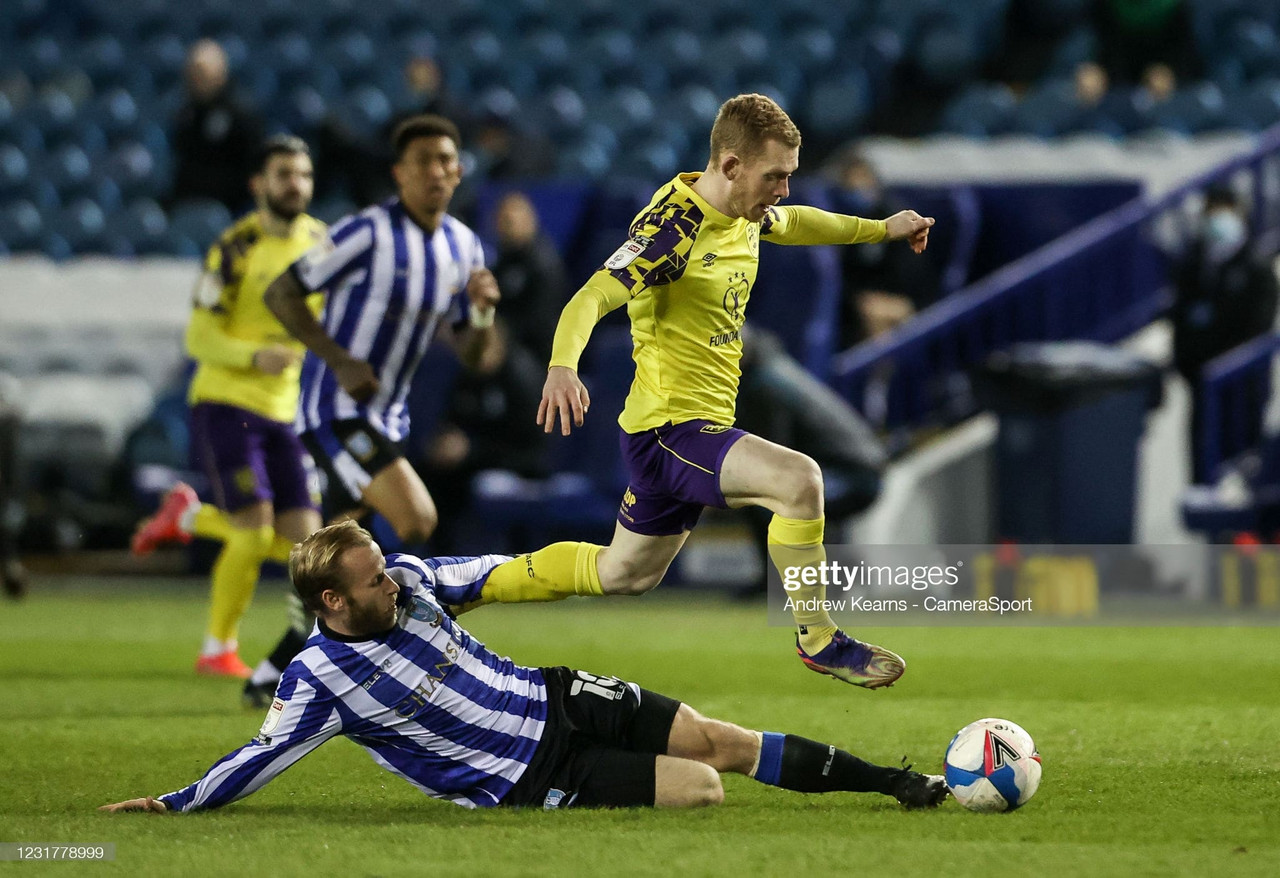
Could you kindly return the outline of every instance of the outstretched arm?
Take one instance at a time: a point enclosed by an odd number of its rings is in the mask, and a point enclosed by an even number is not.
[[[812,245],[872,243],[905,239],[916,253],[923,252],[927,244],[928,229],[936,223],[932,217],[924,217],[911,210],[904,210],[884,220],[873,220],[833,213],[809,206],[778,206],[770,209],[761,225],[761,233],[764,240],[779,244]]]
[[[570,435],[572,425],[582,427],[591,397],[577,375],[578,362],[596,324],[608,313],[626,303],[631,295],[627,287],[606,271],[597,271],[563,309],[554,337],[552,356],[537,415],[537,423],[550,433],[559,415],[562,435]]]
[[[101,810],[115,812],[143,810],[156,813],[204,810],[223,806],[255,792],[321,744],[341,731],[341,722],[332,705],[309,684],[295,676],[290,679],[287,674],[258,734],[252,741],[222,758],[198,781],[182,789],[157,797],[138,798],[103,806]]]
[[[166,813],[168,809],[164,802],[151,796],[127,800],[116,803],[100,806],[97,810],[113,813],[132,811],[142,811],[154,813]]]

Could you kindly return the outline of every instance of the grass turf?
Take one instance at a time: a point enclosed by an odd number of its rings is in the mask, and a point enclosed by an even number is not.
[[[0,604],[0,842],[116,843],[114,864],[0,864],[0,871],[18,874],[245,875],[523,875],[600,873],[626,875],[771,875],[1280,874],[1280,639],[1275,628],[893,628],[858,631],[907,655],[909,672],[893,690],[859,691],[804,670],[791,652],[787,631],[764,626],[764,608],[660,593],[641,599],[485,608],[463,619],[490,646],[527,664],[567,664],[633,679],[719,718],[836,743],[873,762],[896,763],[904,754],[920,768],[936,770],[951,733],[974,718],[1003,715],[1034,734],[1045,762],[1042,788],[1028,807],[1008,815],[977,815],[949,802],[936,812],[905,812],[886,797],[859,794],[799,795],[727,776],[725,805],[699,812],[472,812],[426,799],[344,739],[330,742],[255,795],[218,812],[166,817],[98,814],[99,804],[179,788],[255,733],[262,717],[239,709],[237,682],[196,678],[190,669],[203,626],[203,585],[192,581],[137,587],[117,579],[38,581],[27,602]],[[257,660],[283,628],[282,585],[265,584],[241,633],[246,660]]]

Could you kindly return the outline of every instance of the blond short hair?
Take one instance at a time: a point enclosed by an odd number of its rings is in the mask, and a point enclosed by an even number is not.
[[[783,109],[769,97],[755,93],[739,95],[726,101],[720,108],[711,130],[710,141],[710,159],[716,163],[725,153],[733,153],[742,158],[749,158],[762,151],[767,140],[773,139],[790,148],[799,148],[802,138],[797,127]]]
[[[349,549],[367,547],[373,544],[372,534],[354,521],[348,520],[320,529],[293,547],[289,555],[288,570],[292,585],[305,607],[318,614],[325,610],[320,595],[326,590],[331,589],[345,595],[348,590],[342,580],[341,558]]]

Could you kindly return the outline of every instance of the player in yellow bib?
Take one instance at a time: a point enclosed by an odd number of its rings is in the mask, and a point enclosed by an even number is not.
[[[635,377],[619,420],[629,479],[610,546],[560,542],[527,556],[525,571],[495,571],[482,592],[483,601],[554,600],[573,594],[642,594],[659,584],[705,506],[726,508],[760,505],[775,513],[769,528],[769,557],[777,568],[823,562],[824,498],[821,470],[811,458],[733,427],[742,344],[740,335],[755,280],[762,241],[789,245],[850,244],[905,240],[917,254],[925,249],[933,220],[905,210],[882,221],[839,215],[804,206],[778,206],[797,167],[801,135],[786,113],[766,96],[741,94],[722,105],[711,131],[709,161],[705,172],[681,174],[661,188],[632,224],[631,236],[576,294],[561,313],[537,421],[550,433],[558,416],[563,435],[582,423],[591,399],[575,371],[595,325],[608,311],[627,305],[634,345]],[[904,672],[904,660],[887,649],[857,641],[840,631],[822,607],[823,588],[815,585],[792,593],[795,606],[819,608],[795,611],[798,654],[809,668],[870,689],[890,685]]]
[[[209,477],[213,504],[201,504],[190,487],[181,483],[168,493],[157,515],[141,523],[131,546],[136,554],[146,554],[162,542],[187,542],[193,534],[220,540],[224,544],[213,569],[208,629],[195,670],[210,675],[248,677],[251,671],[238,657],[237,626],[252,598],[264,560],[286,561],[292,545],[321,527],[315,469],[294,431],[303,345],[292,338],[263,302],[266,287],[300,257],[326,238],[325,224],[305,213],[313,192],[313,168],[307,144],[297,137],[281,135],[266,140],[257,173],[249,181],[259,208],[230,227],[209,250],[197,288],[185,345],[198,365],[189,390],[193,458]],[[309,304],[318,312],[323,298],[317,294]]]

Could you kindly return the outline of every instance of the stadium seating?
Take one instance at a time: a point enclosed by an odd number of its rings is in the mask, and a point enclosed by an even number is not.
[[[30,2],[17,3],[0,24],[0,147],[17,147],[38,179],[47,167],[60,177],[52,192],[27,188],[20,193],[50,215],[78,198],[93,197],[111,221],[133,198],[162,196],[171,160],[163,134],[181,100],[180,80],[186,49],[197,36],[212,36],[225,44],[237,83],[264,112],[270,131],[290,130],[311,138],[331,112],[365,125],[412,106],[401,76],[402,62],[416,54],[437,54],[456,97],[476,108],[538,128],[559,147],[558,174],[600,181],[610,171],[655,178],[700,157],[706,126],[723,96],[741,89],[761,90],[785,103],[817,145],[865,134],[906,76],[955,96],[939,121],[940,131],[986,138],[1014,131],[1052,138],[1089,130],[1117,137],[1155,126],[1191,133],[1231,127],[1255,131],[1280,120],[1280,103],[1271,84],[1280,79],[1280,3],[1275,0],[1190,0],[1209,81],[1189,84],[1157,107],[1121,88],[1088,112],[1074,105],[1063,86],[1076,65],[1096,51],[1085,0],[1047,0],[1034,8],[1063,32],[1044,81],[1022,100],[976,77],[1002,46],[1006,1],[782,0],[768,5],[740,0],[619,4],[601,0],[422,3],[404,0],[361,6],[346,0],[232,2],[226,0]],[[100,158],[122,192],[118,200],[77,178],[84,164],[66,148],[81,150],[96,177]],[[589,120],[616,127],[617,144],[583,130]],[[0,168],[0,187],[15,191],[16,162]],[[31,248],[30,235],[2,242],[9,251]],[[135,143],[150,151],[150,165],[135,148],[121,156],[121,145]],[[658,134],[644,129],[658,117],[672,124]]]

